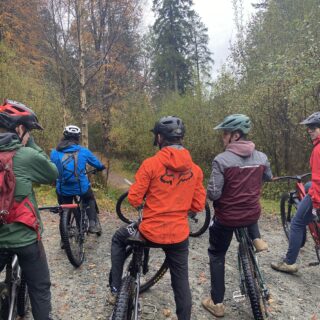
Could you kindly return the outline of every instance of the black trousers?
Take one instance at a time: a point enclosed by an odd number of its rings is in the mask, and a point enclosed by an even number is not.
[[[33,318],[36,320],[47,320],[51,319],[49,315],[51,311],[51,295],[50,288],[51,284],[48,266],[45,251],[42,242],[40,241],[24,247],[5,249],[0,249],[0,270],[2,270],[8,261],[8,254],[17,254],[19,263],[26,281],[32,309]]]
[[[91,186],[86,193],[80,196],[81,199],[84,207],[86,210],[87,215],[90,221],[96,221],[97,217],[97,214],[95,206],[95,199],[94,194],[91,188]],[[67,196],[61,195],[57,193],[58,203],[61,204],[69,204],[73,203],[73,200],[74,196]]]
[[[228,249],[232,240],[233,234],[235,228],[222,225],[215,217],[212,222],[209,229],[209,243],[210,245],[208,251],[210,262],[211,286],[211,298],[215,304],[222,303],[224,299],[225,289],[225,256]],[[260,238],[260,234],[257,223],[248,226],[248,233],[251,239],[253,240],[257,238]]]
[[[185,241],[175,244],[164,245],[149,242],[151,247],[157,247],[162,248],[165,253],[169,267],[171,276],[171,284],[174,294],[176,306],[176,313],[179,320],[191,320],[191,307],[192,303],[191,298],[191,293],[189,284],[188,267],[189,242],[187,238]],[[125,251],[127,244],[127,240],[135,231],[133,225],[129,225],[129,226],[118,229],[112,238],[111,253],[111,257],[112,267],[111,271],[112,281],[112,286],[119,291],[123,271],[123,267],[125,260]]]

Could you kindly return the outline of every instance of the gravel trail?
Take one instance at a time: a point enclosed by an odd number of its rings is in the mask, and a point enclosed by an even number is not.
[[[76,269],[70,264],[64,252],[59,246],[60,240],[58,230],[59,217],[46,212],[43,216],[45,227],[44,241],[50,268],[52,284],[52,297],[55,319],[68,320],[76,320],[109,319],[113,308],[105,303],[106,293],[108,289],[107,276],[110,269],[110,248],[111,238],[114,232],[122,223],[116,218],[115,213],[101,213],[100,217],[104,232],[100,238],[90,234],[86,243],[86,260],[80,268]],[[309,263],[317,261],[310,236],[305,248],[301,251],[299,263],[301,268],[296,275],[289,275],[273,271],[270,267],[270,262],[281,257],[287,248],[287,243],[282,230],[279,218],[271,216],[261,218],[260,226],[263,237],[268,243],[270,250],[259,254],[259,261],[272,295],[272,302],[270,308],[270,319],[289,320],[320,320],[320,266],[309,267]],[[192,320],[215,319],[212,315],[202,308],[200,300],[210,292],[210,278],[207,252],[208,242],[208,232],[207,232],[199,238],[190,239],[190,282],[193,299],[193,307]],[[175,320],[175,307],[168,272],[162,280],[141,297],[143,308],[142,319]],[[253,319],[248,302],[235,303],[232,298],[233,291],[238,290],[238,275],[236,258],[237,242],[233,240],[226,258],[226,287],[225,302],[227,309],[224,319],[229,320]]]

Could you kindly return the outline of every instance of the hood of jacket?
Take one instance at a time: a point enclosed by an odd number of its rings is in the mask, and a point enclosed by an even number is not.
[[[169,168],[174,171],[181,172],[185,171],[191,168],[192,166],[192,159],[190,154],[188,150],[183,147],[179,145],[174,145],[172,146],[168,146],[163,148],[158,152],[156,156],[158,157],[160,161],[165,167]]]
[[[240,140],[238,141],[234,141],[227,145],[226,150],[227,151],[229,151],[241,157],[250,157],[255,149],[255,144],[252,142],[250,141]]]
[[[19,136],[18,138],[17,134],[9,132],[5,132],[7,133],[0,133],[0,151],[5,151],[14,150],[19,148],[23,146],[20,141]]]
[[[62,147],[58,148],[59,146],[57,147],[57,151],[63,152],[66,153],[70,153],[78,151],[81,149],[81,146],[77,144],[76,144],[72,143],[74,144],[64,146],[62,149]]]
[[[77,145],[79,145],[79,141],[74,140],[66,139],[63,138],[58,144],[56,150],[59,151],[63,151],[64,153],[64,149],[70,146]]]

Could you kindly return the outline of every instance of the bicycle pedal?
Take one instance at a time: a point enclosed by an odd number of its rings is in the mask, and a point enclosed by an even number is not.
[[[244,301],[246,297],[244,297],[246,296],[242,294],[241,291],[234,291],[233,294],[233,298],[235,302],[240,302]]]
[[[155,305],[149,304],[143,304],[142,311],[143,320],[154,320],[156,316],[157,313],[157,309]]]

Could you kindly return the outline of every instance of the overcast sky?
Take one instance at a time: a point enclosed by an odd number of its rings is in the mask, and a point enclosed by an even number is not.
[[[235,37],[236,33],[236,29],[234,21],[234,15],[233,11],[232,0],[193,0],[194,4],[194,10],[198,13],[201,18],[203,23],[207,26],[209,38],[210,38],[209,47],[213,54],[213,58],[215,62],[213,70],[214,77],[221,66],[225,62],[229,52],[230,43]],[[255,10],[251,5],[252,1],[254,3],[257,1],[251,0],[243,0],[244,10],[244,19],[246,23]],[[150,13],[146,15],[146,20],[147,24],[153,24],[153,17],[149,10],[145,10]],[[151,9],[152,0],[146,0]]]

